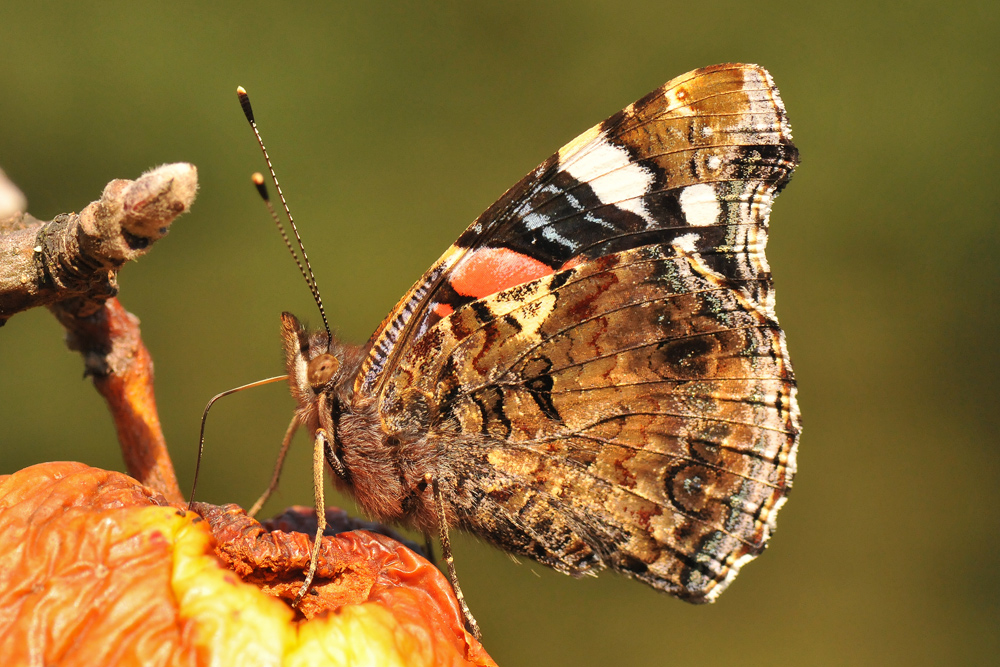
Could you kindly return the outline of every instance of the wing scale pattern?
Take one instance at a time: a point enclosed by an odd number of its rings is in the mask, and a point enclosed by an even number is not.
[[[765,545],[792,481],[799,428],[794,381],[782,333],[774,314],[770,271],[764,255],[771,204],[798,162],[784,108],[767,71],[752,65],[721,65],[680,76],[575,139],[512,188],[474,222],[401,301],[372,338],[369,355],[355,381],[355,392],[374,396],[386,434],[415,433],[447,450],[448,469],[440,473],[459,524],[510,551],[525,554],[566,573],[589,574],[608,566],[688,600],[711,602]]]

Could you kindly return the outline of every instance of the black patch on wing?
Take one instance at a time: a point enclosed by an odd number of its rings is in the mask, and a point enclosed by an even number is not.
[[[546,417],[557,422],[563,422],[562,418],[553,402],[552,395],[554,384],[554,379],[549,373],[552,367],[552,361],[542,355],[529,361],[522,372],[525,378],[524,385],[540,409]]]

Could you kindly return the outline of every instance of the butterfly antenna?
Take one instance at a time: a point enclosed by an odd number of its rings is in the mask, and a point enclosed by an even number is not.
[[[262,175],[256,172],[252,178],[258,192],[264,201],[287,247],[307,284],[320,312],[328,338],[328,342],[332,343],[332,334],[309,258],[277,178],[275,171],[256,124],[248,94],[243,87],[239,85],[237,92],[242,109],[253,131],[266,162],[271,177],[302,256],[302,262],[298,257],[282,223],[272,204]]]

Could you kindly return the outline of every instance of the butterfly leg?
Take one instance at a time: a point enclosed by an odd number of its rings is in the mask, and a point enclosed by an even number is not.
[[[325,433],[321,430],[316,433],[314,442],[313,463],[314,499],[317,522],[317,529],[311,554],[308,572],[303,584],[292,604],[293,607],[297,606],[310,589],[316,572],[322,537],[326,527],[324,491],[324,464],[325,460],[324,451],[326,440]]]
[[[439,521],[439,527],[443,558],[447,566],[450,580],[464,617],[467,630],[478,640],[482,638],[480,629],[465,600],[458,580],[451,548],[443,498],[437,480],[429,474],[424,479],[431,485],[437,506]]]
[[[277,489],[281,472],[289,449],[291,441],[300,424],[297,417],[293,416],[286,431],[274,468],[272,478],[268,487],[258,499],[247,513],[251,518],[255,516],[273,493]]]

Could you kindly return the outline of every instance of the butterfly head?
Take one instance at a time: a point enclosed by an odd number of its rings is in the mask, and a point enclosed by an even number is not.
[[[353,401],[353,383],[364,356],[362,348],[341,342],[327,335],[326,330],[308,331],[293,314],[282,313],[282,333],[291,392],[298,404],[296,415],[299,425],[313,437],[322,435],[325,439],[324,455],[336,482],[343,482],[341,488],[352,493],[371,516],[384,521],[398,519],[403,511],[403,499],[413,485],[400,482],[400,462],[394,452],[401,444],[387,445],[371,400],[360,405]],[[426,461],[428,452],[420,448],[411,448],[413,456]]]
[[[286,312],[282,314],[282,336],[286,358],[286,368],[289,376],[293,394],[301,405],[312,403],[318,395],[335,387],[342,376],[345,348],[334,338],[328,337],[325,331],[309,332],[294,315]]]

